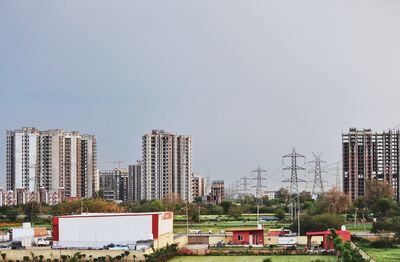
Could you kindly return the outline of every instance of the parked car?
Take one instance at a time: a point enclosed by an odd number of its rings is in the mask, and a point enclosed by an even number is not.
[[[25,247],[23,246],[21,241],[12,241],[9,246],[10,246],[10,249],[15,249],[13,250],[20,249],[25,249]]]
[[[106,246],[104,246],[104,249],[111,250],[129,250],[129,249],[128,245],[116,244],[110,243],[112,244],[110,244]]]
[[[10,245],[7,243],[0,243],[0,250],[10,249]]]
[[[44,238],[45,237],[39,237],[37,241],[37,246],[50,246],[51,244],[51,238],[49,239],[48,237]]]

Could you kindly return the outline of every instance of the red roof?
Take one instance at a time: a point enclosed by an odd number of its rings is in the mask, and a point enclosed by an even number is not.
[[[254,231],[264,231],[264,229],[233,229],[231,230],[227,230],[227,232],[238,232],[249,231],[247,232]]]
[[[327,230],[326,231],[316,232],[306,232],[306,235],[309,236],[316,236],[327,235],[331,235],[331,231]],[[336,231],[338,235],[344,233],[349,231],[343,231],[339,230],[337,231]]]

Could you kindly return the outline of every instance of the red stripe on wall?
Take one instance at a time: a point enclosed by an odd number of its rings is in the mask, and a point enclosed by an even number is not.
[[[152,227],[153,239],[158,239],[159,229],[159,214],[153,214],[152,217]]]
[[[57,217],[53,217],[52,220],[52,229],[53,229],[52,233],[52,237],[53,241],[59,241],[59,218]]]

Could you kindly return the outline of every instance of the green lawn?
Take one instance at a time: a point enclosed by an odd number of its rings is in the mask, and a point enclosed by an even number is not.
[[[400,248],[395,248],[381,249],[365,247],[360,248],[363,250],[374,259],[378,262],[389,262],[400,261]]]
[[[251,261],[258,262],[262,262],[265,257],[270,257],[272,260],[272,262],[310,262],[320,259],[320,261],[333,262],[337,259],[333,256],[304,256],[177,256],[170,260],[170,262],[209,262],[207,261],[216,262],[246,262]]]
[[[372,227],[372,223],[368,222],[369,223],[365,223],[365,225],[362,223],[358,223],[355,227],[353,223],[346,223],[346,225],[347,229],[353,233],[358,232],[363,232],[367,231],[368,232],[370,231]]]

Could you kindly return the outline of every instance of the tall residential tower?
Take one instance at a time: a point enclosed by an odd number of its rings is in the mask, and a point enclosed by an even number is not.
[[[61,188],[64,192],[66,197],[91,197],[96,187],[96,174],[97,169],[96,156],[96,138],[92,135],[80,135],[79,132],[65,132],[61,129],[56,129],[40,131],[35,128],[26,127],[16,130],[9,130],[6,135],[7,145],[6,155],[7,163],[7,190],[12,190],[23,189],[29,192],[38,192],[40,188],[50,192],[58,192]]]
[[[372,132],[371,129],[358,130],[351,128],[348,133],[342,134],[342,150],[343,172],[343,189],[352,199],[365,195],[365,182],[372,179],[388,182],[393,188],[393,198],[399,202],[399,178],[400,148],[400,130],[395,131],[389,130],[388,132],[376,133]]]
[[[142,158],[143,162],[142,173],[142,194],[143,198],[148,200],[155,199],[161,199],[165,197],[171,196],[171,194],[178,194],[183,200],[192,202],[191,184],[192,164],[192,153],[191,136],[171,134],[160,130],[154,130],[149,134],[145,134],[142,138]]]

